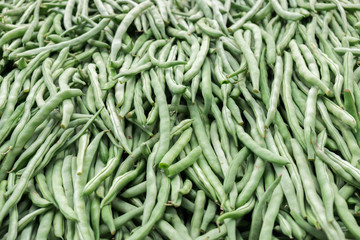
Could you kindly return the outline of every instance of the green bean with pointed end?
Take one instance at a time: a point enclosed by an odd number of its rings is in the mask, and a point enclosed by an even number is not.
[[[196,58],[192,64],[190,69],[185,72],[184,77],[184,81],[185,83],[188,82],[196,76],[204,64],[209,48],[210,44],[210,38],[208,35],[204,34],[203,35],[202,42],[198,53]]]
[[[269,101],[269,106],[266,120],[265,121],[265,127],[269,127],[275,117],[281,89],[281,85],[283,76],[283,64],[282,59],[279,55],[278,57],[277,55],[276,60],[274,72],[274,79],[271,88],[271,93]]]
[[[149,8],[154,5],[149,1],[146,1],[139,4],[127,13],[127,14],[117,29],[114,37],[114,41],[112,42],[110,56],[111,61],[115,61],[117,59],[117,55],[119,51],[121,48],[122,40],[123,36],[126,32],[131,23],[133,22],[136,17]]]
[[[52,187],[54,190],[54,196],[57,203],[58,203],[59,209],[66,218],[73,221],[77,221],[78,220],[78,216],[70,206],[65,195],[65,193],[62,184],[61,170],[62,168],[62,161],[58,160],[54,165],[54,167],[52,179],[53,179],[52,183],[53,183]]]
[[[16,55],[19,57],[27,57],[32,56],[48,51],[57,51],[64,48],[65,47],[74,46],[82,42],[84,42],[96,35],[108,25],[110,21],[110,19],[103,19],[98,25],[94,28],[82,35],[77,37],[70,40],[64,41],[50,46],[46,46],[37,48],[30,50],[25,51]]]
[[[164,169],[169,167],[171,164],[177,157],[184,148],[186,144],[190,141],[193,131],[193,129],[192,128],[188,128],[188,129],[184,131],[176,142],[168,151],[161,160],[159,164],[159,167]]]
[[[195,162],[196,162],[202,152],[201,147],[199,146],[195,148],[186,156],[186,157],[173,164],[168,167],[166,171],[165,171],[168,177],[171,177],[179,173],[184,170]]]
[[[269,187],[261,197],[259,202],[257,206],[255,208],[252,215],[252,223],[251,223],[249,239],[258,239],[260,233],[260,229],[262,222],[262,211],[264,210],[266,202],[269,200],[273,193],[273,192],[279,183],[281,179],[280,175]]]
[[[145,166],[144,165],[144,161],[141,161],[138,165],[136,169],[128,172],[114,179],[114,180],[109,190],[109,191],[101,202],[100,207],[101,208],[105,205],[110,203],[123,188],[130,182],[135,179],[138,174],[142,171]]]
[[[156,98],[159,103],[159,107],[160,129],[160,145],[155,158],[155,164],[158,164],[164,156],[168,150],[170,142],[170,119],[167,102],[164,90],[163,90],[154,70],[150,70],[151,82],[151,84],[155,93]]]
[[[156,66],[160,67],[161,68],[167,68],[172,67],[178,65],[183,65],[187,63],[184,61],[180,61],[162,62],[155,58],[155,53],[156,49],[163,46],[167,44],[167,41],[165,40],[157,40],[151,44],[148,51],[151,62]],[[171,39],[170,44],[172,41]]]
[[[263,4],[264,2],[264,0],[257,0],[256,2],[249,11],[238,20],[229,27],[229,32],[233,32],[242,27],[246,22],[247,21],[253,17],[259,10]]]
[[[246,42],[241,31],[239,30],[234,33],[235,40],[238,46],[241,50],[242,51],[247,62],[247,64],[250,74],[254,93],[259,92],[259,83],[260,73],[257,60],[256,59],[250,47]],[[259,3],[260,0],[258,0]]]

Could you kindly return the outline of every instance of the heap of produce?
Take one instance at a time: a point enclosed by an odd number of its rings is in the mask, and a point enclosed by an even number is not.
[[[151,239],[198,240],[222,239],[231,240],[252,239],[360,239],[360,117],[360,70],[358,59],[360,55],[360,0],[267,0],[92,0],[0,0],[0,238],[27,240],[55,239],[78,240],[120,239],[133,240]]]

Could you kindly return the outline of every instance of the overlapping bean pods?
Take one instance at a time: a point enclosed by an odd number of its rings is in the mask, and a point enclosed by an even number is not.
[[[360,116],[360,69],[358,61],[360,54],[360,2],[356,0],[255,0],[195,0],[191,1],[149,0],[82,0],[0,0],[0,239],[78,239],[89,240],[112,239],[182,239],[186,240],[225,239],[360,239]]]

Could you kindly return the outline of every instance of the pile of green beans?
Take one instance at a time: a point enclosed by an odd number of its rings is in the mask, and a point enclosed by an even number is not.
[[[360,0],[354,0],[118,0],[0,0],[0,239],[40,240],[45,239],[87,240],[114,239],[138,240],[159,239],[207,240],[214,239],[238,240],[307,239],[360,239],[360,66]]]

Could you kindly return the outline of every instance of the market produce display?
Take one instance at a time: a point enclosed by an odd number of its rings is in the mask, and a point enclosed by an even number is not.
[[[360,239],[360,164],[360,70],[358,59],[360,52],[360,4],[358,0],[309,1],[303,0],[147,0],[143,1],[131,0],[0,0],[0,239],[38,240],[43,239],[89,240],[108,239],[181,239],[186,240],[235,239]]]

